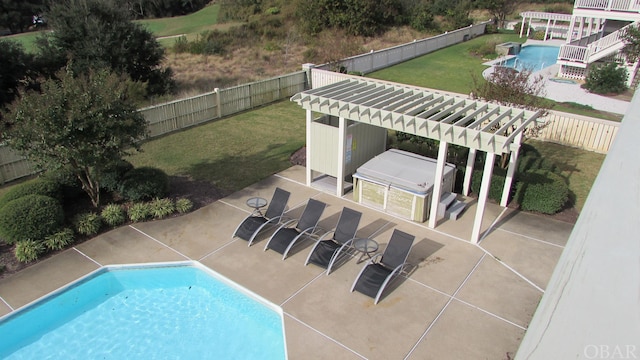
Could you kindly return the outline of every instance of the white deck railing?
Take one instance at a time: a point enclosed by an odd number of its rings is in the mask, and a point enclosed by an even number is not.
[[[574,8],[592,9],[595,10],[611,11],[640,12],[640,0],[575,0]]]
[[[568,61],[578,62],[586,64],[593,62],[620,50],[624,45],[622,36],[628,27],[637,27],[639,23],[632,23],[602,38],[591,43],[587,46],[567,45],[562,45],[560,49],[558,59]],[[592,2],[596,0],[588,0]]]

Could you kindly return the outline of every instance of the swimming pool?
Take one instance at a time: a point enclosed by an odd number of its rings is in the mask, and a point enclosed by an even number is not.
[[[532,45],[527,46],[523,46],[519,54],[512,58],[506,61],[501,65],[513,68],[517,70],[528,69],[532,71],[539,71],[556,63],[559,51],[559,47],[554,46]]]
[[[0,359],[185,359],[224,358],[261,359],[286,359],[282,310],[274,305],[197,263],[183,263],[174,265],[134,266],[101,269],[66,287],[0,320]]]

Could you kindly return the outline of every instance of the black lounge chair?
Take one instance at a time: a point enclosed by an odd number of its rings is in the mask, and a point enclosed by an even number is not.
[[[277,187],[264,215],[258,215],[254,212],[247,217],[241,222],[233,233],[233,237],[238,237],[244,240],[248,241],[248,246],[251,246],[254,240],[259,233],[282,222],[283,216],[290,194],[290,192]]]
[[[415,237],[414,236],[395,229],[385,250],[382,254],[379,253],[373,256],[364,266],[356,278],[352,286],[351,291],[356,290],[366,295],[375,299],[373,304],[377,304],[385,288],[394,277],[404,272],[408,255]],[[375,259],[379,259],[377,263]]]
[[[300,218],[287,221],[280,226],[274,233],[266,244],[264,250],[271,249],[283,254],[283,261],[290,250],[298,240],[305,237],[315,235],[318,223],[327,204],[310,198]]]
[[[320,237],[310,252],[306,260],[305,265],[312,263],[321,267],[327,269],[327,276],[330,272],[334,264],[338,259],[347,254],[347,250],[351,249],[352,243],[358,228],[362,213],[345,207],[342,211],[335,229],[327,232]],[[327,239],[330,233],[334,233],[332,237]]]

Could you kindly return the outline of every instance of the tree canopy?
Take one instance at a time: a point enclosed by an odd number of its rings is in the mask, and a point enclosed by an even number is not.
[[[14,100],[18,94],[19,89],[29,70],[30,66],[31,58],[24,50],[21,44],[13,41],[5,40],[0,39],[0,65],[0,108]]]
[[[164,50],[151,33],[140,25],[132,22],[129,10],[112,1],[96,0],[64,0],[53,3],[47,14],[49,26],[53,30],[37,42],[41,54],[46,55],[50,62],[60,65],[61,60],[71,59],[74,74],[86,74],[91,69],[107,67],[120,74],[126,74],[134,81],[147,84],[147,93],[152,95],[168,93],[174,86],[171,69],[161,69],[161,63],[165,55]]]
[[[60,80],[50,79],[43,83],[41,92],[32,91],[22,94],[20,101],[14,103],[5,117],[7,124],[3,137],[7,144],[22,154],[38,168],[51,170],[69,166],[81,182],[84,190],[90,197],[93,204],[98,207],[100,196],[99,173],[107,166],[119,160],[133,149],[137,149],[137,144],[147,133],[146,121],[127,97],[129,81],[106,70],[100,70],[75,77],[69,71],[58,74]]]
[[[41,14],[44,9],[44,0],[0,0],[0,28],[7,27],[13,34],[23,32],[33,24],[33,16]]]

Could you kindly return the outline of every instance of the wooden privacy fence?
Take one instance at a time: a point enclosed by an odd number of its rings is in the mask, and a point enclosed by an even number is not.
[[[306,75],[304,71],[300,71],[273,78],[224,89],[217,89],[211,92],[185,99],[178,100],[163,104],[141,109],[140,111],[148,122],[149,136],[151,138],[196,125],[246,110],[255,108],[281,99],[290,97],[299,92],[304,90],[306,85]]]
[[[369,73],[378,70],[421,56],[446,47],[466,41],[474,37],[484,34],[486,27],[490,22],[484,22],[435,36],[388,48],[359,55],[343,59],[334,64],[326,64],[315,67],[319,69],[330,70],[332,66],[343,67],[345,71],[352,72]]]
[[[281,99],[288,98],[305,89],[307,81],[305,71],[296,72],[264,80],[224,89],[216,89],[215,91],[192,97],[145,108],[139,110],[148,122],[149,139],[200,124],[226,116],[268,104]],[[33,174],[34,170],[28,161],[6,146],[0,146],[0,183],[6,183]]]

